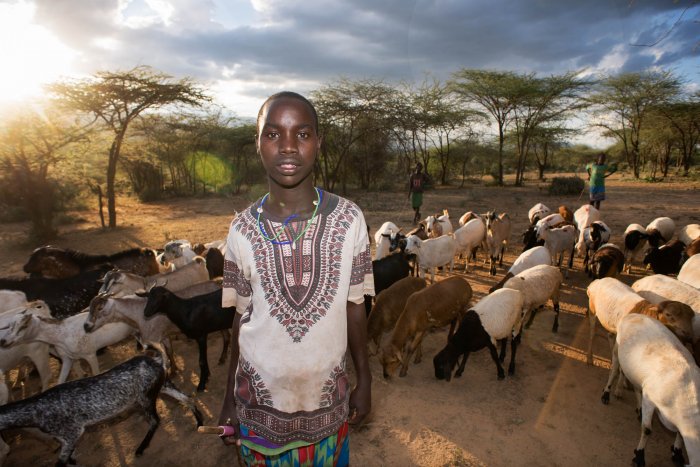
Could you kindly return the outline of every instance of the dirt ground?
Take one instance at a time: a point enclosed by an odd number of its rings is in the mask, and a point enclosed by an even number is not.
[[[588,279],[581,270],[580,258],[563,286],[559,333],[551,333],[553,314],[550,307],[538,314],[533,326],[524,333],[517,359],[516,375],[499,381],[487,350],[472,355],[463,376],[448,383],[434,379],[432,357],[444,346],[447,330],[437,330],[424,340],[424,361],[410,366],[407,377],[384,380],[377,357],[370,358],[373,381],[373,411],[366,426],[351,433],[351,461],[353,465],[440,466],[454,465],[601,466],[629,465],[640,434],[631,390],[604,407],[599,398],[607,376],[610,354],[606,338],[599,326],[594,346],[595,366],[585,364],[587,323],[584,319]],[[119,229],[102,232],[95,212],[79,213],[85,222],[64,226],[54,244],[91,253],[109,253],[135,246],[160,247],[169,239],[185,238],[195,242],[224,238],[234,210],[242,210],[250,201],[242,198],[214,198],[175,200],[144,205],[128,198],[118,199]],[[80,440],[74,455],[80,465],[193,466],[236,465],[234,449],[223,446],[216,436],[196,434],[194,418],[173,401],[159,401],[161,426],[143,457],[136,459],[133,452],[148,428],[140,415],[89,430]],[[503,274],[521,251],[520,234],[526,227],[528,208],[540,201],[553,208],[563,203],[575,210],[586,198],[548,196],[544,185],[532,182],[521,188],[477,185],[461,189],[436,189],[425,194],[423,215],[448,209],[456,227],[459,216],[470,209],[481,213],[489,209],[508,212],[514,223],[513,233],[503,266],[494,279],[480,260],[465,276],[461,261],[456,272],[469,280],[478,301]],[[700,222],[700,182],[677,181],[653,184],[623,180],[617,174],[608,180],[608,201],[603,202],[603,219],[613,230],[613,241],[619,243],[628,223],[645,224],[663,214],[675,219],[677,227]],[[412,214],[405,193],[356,192],[346,195],[361,206],[372,231],[389,219],[409,231]],[[16,430],[4,433],[12,449],[5,466],[54,465],[57,446]],[[0,224],[0,259],[5,275],[18,275],[32,248],[25,243],[27,224]],[[220,407],[227,367],[215,365],[221,348],[220,336],[211,335],[209,359],[213,371],[207,391],[195,397],[207,423],[214,424]],[[184,392],[194,394],[198,376],[196,344],[183,338],[174,343],[179,365],[186,369],[173,379]],[[674,438],[656,419],[646,453],[647,465],[670,465],[670,447]],[[102,370],[129,358],[135,351],[132,341],[113,347],[100,357]],[[35,377],[25,386],[14,387],[14,399],[36,392],[37,382]],[[637,268],[621,279],[630,284],[645,272]]]

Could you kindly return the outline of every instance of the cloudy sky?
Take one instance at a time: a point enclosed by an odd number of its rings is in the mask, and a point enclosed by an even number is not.
[[[7,105],[38,93],[42,84],[64,76],[85,76],[100,70],[123,70],[146,64],[179,78],[187,75],[207,85],[218,102],[243,118],[254,115],[265,96],[287,88],[305,93],[339,77],[384,79],[389,82],[421,82],[428,72],[440,79],[448,79],[451,72],[463,67],[524,71],[548,74],[586,68],[590,73],[612,73],[657,67],[674,70],[686,79],[691,87],[700,88],[700,2],[694,0],[355,0],[48,0],[20,1],[0,0],[0,56],[4,60],[0,80],[0,105]],[[657,46],[643,46],[659,41]]]

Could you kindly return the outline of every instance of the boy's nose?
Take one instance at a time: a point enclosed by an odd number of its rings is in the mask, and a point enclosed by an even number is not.
[[[298,148],[296,138],[291,135],[281,135],[281,141],[280,150],[285,153],[292,153],[297,152]]]

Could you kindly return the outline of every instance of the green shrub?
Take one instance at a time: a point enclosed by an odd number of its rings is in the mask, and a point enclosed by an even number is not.
[[[585,189],[585,182],[582,178],[574,176],[574,177],[554,177],[548,189],[549,195],[556,195],[560,196],[565,195],[578,195]]]

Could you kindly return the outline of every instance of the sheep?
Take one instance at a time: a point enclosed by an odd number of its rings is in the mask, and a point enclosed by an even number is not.
[[[416,254],[420,277],[425,277],[426,270],[430,269],[431,273],[431,282],[434,282],[435,268],[449,264],[449,269],[451,273],[454,265],[454,258],[458,245],[453,235],[443,235],[441,237],[430,239],[424,241],[415,236],[408,236],[406,242],[406,252],[410,254]]]
[[[677,277],[678,280],[692,286],[697,289],[700,289],[700,255],[695,255],[687,260],[683,265]]]
[[[684,252],[684,258],[688,258],[700,253],[700,238],[693,240],[686,248]]]
[[[700,380],[700,370],[689,353],[667,328],[657,321],[641,315],[629,315],[620,321],[615,348],[619,364],[612,369],[616,373],[622,371],[632,385],[637,396],[641,425],[641,435],[633,461],[636,466],[645,466],[644,452],[648,436],[651,434],[651,425],[654,412],[658,410],[660,419],[664,426],[677,434],[672,449],[672,459],[675,465],[685,465],[682,449],[684,443],[689,459],[689,465],[700,465]]]
[[[693,242],[696,239],[700,238],[700,224],[689,224],[684,227],[679,231],[678,235],[678,239],[683,242],[686,246]]]
[[[563,217],[566,222],[573,223],[574,221],[574,214],[572,210],[571,212],[571,209],[564,205],[560,205],[558,208],[558,213]]]
[[[528,212],[528,217],[530,225],[534,225],[541,219],[548,215],[551,211],[547,206],[542,203],[536,203]]]
[[[62,361],[62,365],[58,380],[59,384],[66,381],[72,367],[73,362],[82,359],[88,362],[93,375],[99,374],[99,365],[96,353],[99,349],[119,342],[132,334],[131,326],[121,323],[112,323],[91,334],[86,333],[83,326],[88,314],[85,312],[60,320],[39,316],[29,313],[25,310],[16,315],[5,332],[0,338],[0,347],[8,347],[21,343],[39,341],[53,346]]]
[[[524,252],[514,261],[511,267],[501,281],[489,289],[489,294],[503,287],[503,285],[507,280],[528,269],[541,264],[551,265],[552,261],[552,258],[548,250],[543,246],[537,246]]]
[[[497,259],[501,268],[505,250],[510,238],[511,232],[511,222],[508,213],[502,213],[497,216],[494,211],[489,211],[486,217],[487,239],[486,239],[488,247],[490,263],[490,275],[496,275],[496,261]]]
[[[593,361],[592,345],[597,321],[607,330],[610,335],[616,334],[618,322],[626,315],[632,313],[641,313],[656,318],[669,325],[682,341],[692,340],[693,332],[692,324],[693,318],[692,309],[685,304],[675,301],[666,301],[655,305],[637,293],[630,287],[616,279],[607,277],[595,280],[587,287],[587,293],[589,300],[587,311],[590,327],[587,363],[592,365]]]
[[[100,294],[91,301],[87,318],[84,323],[84,328],[86,332],[90,333],[108,323],[122,322],[132,327],[136,333],[137,340],[144,347],[149,346],[163,351],[167,359],[166,364],[175,363],[172,347],[169,336],[179,330],[166,315],[159,315],[146,319],[144,315],[144,311],[147,299],[142,297],[134,296],[115,297],[108,294]],[[175,292],[179,298],[188,298],[213,292],[222,288],[216,281],[205,281]]]
[[[29,358],[35,366],[39,375],[42,391],[48,389],[51,376],[51,370],[49,364],[49,345],[42,342],[30,342],[17,345],[10,348],[0,348],[0,370],[7,372],[16,367],[26,358]],[[0,327],[4,328],[9,325],[18,313],[25,312],[41,316],[47,318],[51,316],[49,308],[44,301],[39,300],[27,303],[23,306],[4,313],[0,317]]]
[[[650,302],[654,304],[664,300],[675,300],[689,305],[696,313],[700,313],[700,291],[689,285],[679,280],[660,274],[643,277],[632,284],[632,289],[641,296]],[[700,338],[700,334],[696,337]]]
[[[367,325],[367,334],[368,342],[373,342],[377,351],[379,351],[382,335],[392,329],[400,315],[403,311],[407,301],[413,293],[425,288],[427,284],[424,278],[414,277],[405,277],[381,292],[376,297],[376,301],[368,318]]]
[[[460,355],[464,356],[455,376],[460,377],[464,370],[469,353],[488,347],[497,368],[497,376],[499,380],[504,379],[505,375],[501,363],[505,358],[506,338],[511,335],[511,358],[508,371],[511,376],[515,371],[515,360],[517,345],[520,339],[519,324],[523,307],[523,296],[520,291],[507,288],[503,288],[483,298],[468,311],[461,320],[457,331],[449,338],[446,346],[434,357],[433,362],[436,378],[450,381],[452,372]],[[501,352],[499,357],[496,348],[497,341],[501,341]]]
[[[589,277],[596,279],[600,279],[604,277],[610,277],[617,278],[623,269],[625,260],[622,250],[616,245],[612,243],[606,243],[599,248],[593,255],[590,262]]]
[[[589,226],[594,222],[600,220],[600,211],[591,205],[587,204],[578,208],[574,213],[574,219],[579,235],[578,240],[576,243],[576,247],[577,251],[583,251],[584,236],[584,229]]]
[[[658,248],[660,245],[670,241],[674,234],[675,230],[675,224],[673,220],[668,217],[660,217],[655,219],[647,225],[645,229],[648,236],[647,240],[650,246]]]
[[[480,245],[483,250],[487,251],[488,247],[486,241],[485,216],[476,213],[472,211],[469,211],[460,218],[459,222],[459,226],[462,227],[468,222],[474,219],[479,219],[484,226],[484,234]],[[475,247],[472,251],[471,256],[474,261],[476,261],[476,252],[479,247]]]
[[[523,294],[523,300],[522,319],[529,318],[526,322],[525,327],[529,327],[534,319],[537,309],[544,306],[548,300],[552,301],[555,316],[552,328],[552,332],[558,332],[559,304],[559,292],[561,284],[563,280],[561,273],[558,268],[550,265],[537,265],[522,272],[507,281],[503,287],[518,290]]]
[[[396,234],[401,230],[392,222],[385,222],[375,233],[374,238],[376,247],[374,260],[380,260],[389,254],[391,249],[391,242],[396,236]]]
[[[174,240],[165,244],[163,253],[160,260],[162,265],[166,262],[174,266],[175,269],[180,268],[189,263],[197,256],[195,252],[192,249],[190,242],[186,240]]]
[[[576,228],[571,225],[565,225],[558,228],[549,227],[543,230],[541,235],[545,242],[545,248],[547,248],[551,256],[553,264],[556,263],[560,268],[563,261],[564,252],[569,251],[569,260],[567,268],[565,272],[565,277],[568,278],[568,270],[573,266],[573,258],[576,239]]]
[[[171,272],[163,273],[147,277],[144,277],[122,271],[110,271],[105,275],[102,286],[99,290],[99,294],[109,294],[115,297],[120,297],[132,294],[140,290],[147,290],[157,284],[162,285],[172,291],[183,289],[193,284],[203,282],[208,280],[209,276],[204,259],[200,257],[195,257],[193,261]]]
[[[443,235],[449,234],[453,232],[453,228],[450,220],[448,211],[445,208],[442,215],[438,216],[429,216],[425,219],[426,223],[427,231],[429,238],[437,238]]]
[[[457,250],[466,252],[465,271],[466,273],[468,270],[468,263],[473,251],[482,243],[486,232],[485,226],[481,219],[472,219],[454,232],[454,237],[457,243]]]
[[[407,374],[408,364],[413,353],[418,349],[423,338],[430,328],[441,327],[454,322],[467,307],[472,297],[472,289],[468,282],[461,277],[453,276],[433,284],[411,295],[393,330],[390,340],[386,342],[382,349],[380,356],[384,377],[388,379],[394,374],[400,364],[401,368],[399,376],[403,377]],[[419,353],[416,360],[420,359]]]
[[[9,290],[0,290],[0,313],[17,308],[26,304],[27,302],[27,298],[25,293],[21,291]]]
[[[609,241],[611,234],[611,230],[603,221],[595,221],[583,230],[583,241],[576,244],[577,253],[579,257],[584,256],[583,262],[584,268],[584,272],[589,273],[589,257],[591,256],[591,252],[597,251],[600,246]]]
[[[660,247],[651,247],[644,256],[643,263],[650,266],[653,271],[657,274],[677,274],[681,268],[682,256],[685,246],[680,240],[672,240]]]
[[[632,262],[641,263],[647,241],[648,235],[645,229],[642,225],[635,223],[628,225],[625,231],[623,240],[624,248],[623,252],[625,257],[625,267],[624,269],[628,274],[631,270]]]
[[[158,313],[163,313],[189,338],[197,341],[199,350],[200,380],[196,390],[200,392],[204,390],[210,373],[207,358],[207,337],[209,333],[216,331],[227,331],[231,328],[236,311],[234,307],[222,308],[222,289],[206,294],[184,299],[179,297],[164,287],[157,286],[145,293],[137,292],[138,296],[149,298],[144,310],[144,315],[147,319]],[[218,364],[223,364],[226,358],[230,337],[230,333],[224,333],[224,344]]]
[[[75,445],[87,427],[106,422],[127,413],[134,408],[140,409],[149,424],[149,430],[135,451],[137,456],[141,456],[149,444],[159,425],[159,418],[156,408],[156,399],[160,393],[176,399],[189,407],[195,417],[198,427],[202,425],[202,417],[194,402],[167,380],[161,359],[147,356],[136,356],[102,374],[58,385],[38,395],[0,407],[0,430],[15,428],[35,428],[57,440],[61,445],[57,466],[76,463],[72,456]],[[9,450],[8,446],[0,439],[1,464]]]

